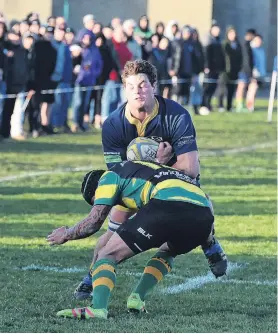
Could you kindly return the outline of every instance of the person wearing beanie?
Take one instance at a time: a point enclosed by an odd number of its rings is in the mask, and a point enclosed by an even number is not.
[[[70,46],[71,45],[72,45],[75,38],[75,32],[72,28],[68,27],[67,29],[66,27],[65,36],[65,40],[66,44]]]
[[[20,32],[20,22],[16,20],[11,20],[9,27],[10,27],[10,30],[12,30],[18,33]]]

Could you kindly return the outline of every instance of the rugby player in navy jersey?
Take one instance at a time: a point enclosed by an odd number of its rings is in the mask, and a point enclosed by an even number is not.
[[[127,102],[112,113],[104,123],[102,131],[102,141],[105,161],[109,169],[117,163],[127,160],[126,153],[127,147],[132,140],[137,137],[148,137],[160,142],[157,154],[157,162],[168,165],[182,171],[198,183],[200,169],[195,129],[188,111],[179,104],[171,100],[155,95],[157,80],[157,72],[155,67],[145,60],[127,61],[122,74],[122,79],[126,94]],[[208,261],[210,269],[216,277],[224,275],[227,268],[226,254],[217,240],[214,236],[201,247]],[[110,238],[120,225],[132,216],[135,212],[123,206],[118,205],[112,208],[109,216],[108,231],[100,237],[94,251],[93,265],[99,252],[107,243]],[[89,297],[92,290],[91,274],[89,273],[78,286],[74,294],[77,299],[84,299]]]

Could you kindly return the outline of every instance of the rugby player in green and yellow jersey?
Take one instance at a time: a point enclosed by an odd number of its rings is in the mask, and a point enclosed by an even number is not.
[[[212,235],[212,228],[214,219],[209,202],[204,192],[184,173],[176,169],[155,163],[126,161],[112,167],[109,171],[97,170],[86,174],[81,189],[84,198],[93,208],[87,217],[72,227],[61,227],[53,231],[47,238],[50,245],[62,244],[68,241],[89,237],[99,230],[109,213],[112,207],[118,204],[134,210],[138,210],[136,215],[122,224],[99,253],[91,271],[93,286],[93,306],[63,310],[58,312],[56,316],[82,319],[101,318],[106,319],[108,312],[108,301],[116,280],[116,269],[118,264],[135,255],[153,248],[159,248],[158,252],[150,259],[138,284],[128,299],[127,306],[129,310],[145,311],[145,296],[171,270],[175,256],[189,252],[203,243]]]

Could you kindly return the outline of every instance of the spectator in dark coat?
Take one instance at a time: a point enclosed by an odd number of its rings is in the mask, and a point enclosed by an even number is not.
[[[75,89],[73,99],[73,122],[72,131],[77,132],[78,128],[83,131],[85,131],[84,122],[84,116],[88,109],[91,93],[89,90],[85,91],[81,91],[79,87],[87,87],[95,85],[97,79],[101,73],[103,66],[103,64],[99,50],[95,44],[95,38],[94,34],[87,29],[85,29],[79,33],[80,41],[82,48],[82,61],[78,75],[75,84]]]
[[[14,98],[5,99],[1,127],[1,134],[4,138],[8,138],[10,135],[15,139],[24,139],[22,125],[23,125],[24,115],[22,121],[22,115],[21,110],[24,100],[22,93],[26,91],[30,73],[28,65],[28,52],[21,44],[19,32],[11,31],[8,34],[8,39],[7,48],[13,55],[5,58],[4,71],[8,94],[20,94]],[[15,114],[12,121],[12,130],[11,127],[11,121],[13,113]]]
[[[157,48],[153,48],[149,61],[157,68],[158,80],[158,90],[159,94],[163,96],[164,98],[168,98],[169,96],[169,89],[170,87],[169,83],[162,83],[159,81],[165,81],[170,80],[169,71],[171,58],[170,60],[169,45],[169,40],[165,37],[163,37],[160,41]]]
[[[227,88],[227,111],[231,111],[232,107],[232,101],[237,85],[230,81],[236,81],[238,78],[238,74],[242,66],[242,53],[241,46],[237,38],[237,34],[235,28],[231,26],[227,28],[226,38],[223,44],[223,48],[225,57],[225,70],[221,76],[221,81],[220,85],[222,86],[220,90],[219,99],[219,112],[224,111],[223,100]]]
[[[252,80],[252,73],[254,65],[254,62],[252,49],[250,44],[257,32],[253,29],[248,29],[246,33],[244,38],[244,42],[242,45],[242,65],[238,78],[239,80],[236,93],[236,111],[240,113],[243,109],[243,100],[247,85],[249,85]]]
[[[108,45],[106,39],[102,33],[96,34],[96,45],[100,52],[103,63],[103,67],[102,71],[100,75],[96,81],[96,85],[102,86],[106,84],[109,79],[110,72],[113,70],[117,70],[117,66],[112,55],[111,49]],[[98,129],[100,128],[105,119],[102,119],[101,114],[102,99],[103,93],[103,89],[92,90],[92,99],[90,115],[92,122],[94,118],[94,127]]]
[[[193,71],[192,84],[190,90],[190,96],[192,107],[193,105],[194,113],[199,116],[199,108],[201,104],[202,100],[202,88],[200,82],[200,75],[204,70],[204,56],[203,47],[200,41],[199,40],[199,35],[197,29],[192,29],[192,38],[194,47],[195,55],[195,60],[196,60],[193,64]]]
[[[72,63],[71,54],[68,46],[63,42],[65,35],[65,30],[57,26],[54,32],[54,39],[52,40],[52,44],[57,52],[57,57],[56,66],[51,78],[58,84],[56,89],[63,90],[71,88],[72,74]],[[70,92],[64,92],[62,93],[58,91],[55,95],[55,102],[53,105],[51,115],[51,122],[52,126],[56,128],[56,130],[66,132],[70,132],[67,122],[68,109],[70,104],[71,94]]]
[[[210,80],[213,82],[205,83],[204,82],[203,91],[202,108],[200,108],[200,114],[204,115],[209,113],[212,109],[211,104],[211,100],[214,93],[217,87],[217,81],[220,75],[225,69],[225,58],[220,38],[220,32],[221,32],[220,28],[216,23],[211,27],[210,34],[210,40],[208,44],[205,48],[205,80]]]
[[[47,27],[45,39],[40,40],[36,41],[34,46],[35,58],[35,81],[34,79],[36,93],[34,97],[34,107],[40,110],[42,131],[47,134],[52,134],[53,132],[50,126],[50,120],[49,118],[52,104],[54,103],[54,93],[45,94],[41,94],[42,90],[56,89],[58,83],[50,79],[55,70],[57,57],[57,53],[56,49],[52,46],[51,41],[53,39],[54,27]]]
[[[179,80],[185,80],[184,84],[183,82],[173,86],[171,94],[173,99],[177,101],[182,105],[186,97],[186,103],[190,102],[189,101],[191,79],[194,72],[194,68],[197,66],[196,63],[197,61],[195,47],[191,35],[192,31],[189,26],[184,26],[182,30],[182,40],[174,40],[172,43],[172,67],[169,73],[172,78],[176,78]]]
[[[6,24],[4,22],[0,22],[0,96],[5,94],[6,92],[6,84],[4,80],[4,68],[5,58],[8,56],[6,55],[5,55],[4,51],[6,48],[6,43],[5,39],[7,30]],[[0,99],[0,124],[1,126],[3,108],[4,100],[2,99]]]

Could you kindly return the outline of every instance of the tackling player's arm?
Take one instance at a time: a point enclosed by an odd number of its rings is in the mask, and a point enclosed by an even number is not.
[[[74,226],[70,228],[64,226],[55,230],[47,237],[47,241],[52,245],[58,244],[62,244],[70,240],[75,240],[85,238],[95,233],[99,230],[109,213],[111,209],[117,202],[120,196],[120,191],[119,184],[120,180],[119,175],[111,171],[105,171],[100,178],[97,184],[97,188],[92,194],[92,189],[88,186],[84,188],[83,196],[89,204],[94,205],[88,216]]]
[[[111,206],[103,205],[95,205],[87,217],[74,226],[68,229],[67,228],[67,233],[66,237],[67,241],[70,240],[75,240],[85,238],[95,233],[100,229],[109,213],[111,209]]]
[[[96,233],[100,229],[109,213],[111,209],[111,206],[105,205],[95,205],[92,209],[88,216],[82,220],[72,227],[70,228],[64,226],[59,228],[55,230],[49,235],[48,234],[47,241],[51,244],[49,245],[62,244],[71,240],[76,240],[86,238]]]

